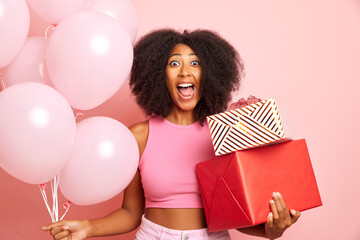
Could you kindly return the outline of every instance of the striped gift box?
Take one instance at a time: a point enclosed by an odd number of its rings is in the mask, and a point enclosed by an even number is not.
[[[263,146],[271,144],[289,141],[291,139],[285,136],[283,126],[277,105],[274,100],[272,98],[246,106],[240,109],[236,109],[213,115],[207,117],[207,121],[209,127],[215,153],[217,156],[241,150]]]

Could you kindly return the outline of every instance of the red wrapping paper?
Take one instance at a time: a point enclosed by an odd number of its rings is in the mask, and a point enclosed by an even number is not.
[[[301,211],[323,205],[321,200],[306,144],[305,139],[301,139],[279,144],[253,149],[239,151],[200,163],[196,166],[196,170],[207,220],[208,227],[211,232],[229,229],[252,226],[266,222],[267,216],[270,211],[269,201],[272,197],[272,192],[279,192],[281,193],[288,208]]]

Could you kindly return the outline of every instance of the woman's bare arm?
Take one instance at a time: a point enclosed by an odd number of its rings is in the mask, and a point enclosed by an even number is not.
[[[129,232],[137,228],[141,222],[141,217],[144,213],[145,209],[145,203],[144,194],[141,182],[140,173],[138,169],[133,179],[124,191],[124,194],[122,207],[116,210],[108,215],[101,218],[89,220],[65,220],[51,224],[41,229],[45,231],[50,230],[51,235],[53,235],[54,239],[61,239],[66,238],[74,240],[81,240],[90,237],[115,235]],[[130,129],[138,143],[140,156],[142,155],[146,145],[148,133],[148,121],[133,125]],[[70,234],[71,238],[68,237]]]

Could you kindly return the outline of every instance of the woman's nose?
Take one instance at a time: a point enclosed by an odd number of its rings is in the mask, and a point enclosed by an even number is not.
[[[190,71],[188,66],[184,65],[182,65],[180,69],[179,75],[183,77],[189,76],[190,75]]]

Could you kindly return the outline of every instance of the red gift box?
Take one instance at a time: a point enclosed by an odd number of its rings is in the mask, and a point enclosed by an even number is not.
[[[272,192],[281,192],[288,209],[293,209],[301,211],[323,205],[320,196],[311,163],[305,139],[301,139],[279,144],[253,149],[239,151],[226,155],[217,157],[213,159],[197,164],[196,169],[199,183],[209,231],[213,232],[222,230],[252,226],[266,222],[268,213],[270,212],[269,202],[272,197]]]

